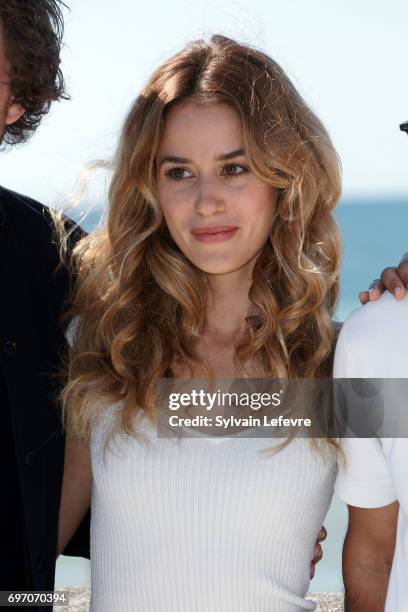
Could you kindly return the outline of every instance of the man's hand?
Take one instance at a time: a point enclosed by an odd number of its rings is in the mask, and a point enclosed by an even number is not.
[[[350,612],[383,612],[384,608],[395,546],[396,530],[399,505],[397,501],[387,506],[380,508],[368,509],[349,506],[349,523],[343,549],[343,579],[345,587],[345,611]]]
[[[320,542],[325,540],[327,536],[327,531],[323,525],[319,533],[315,545],[313,558],[311,562],[310,571],[310,579],[313,579],[315,572],[315,568],[317,563],[321,560],[323,555],[323,551]]]
[[[399,300],[404,298],[407,292],[408,284],[408,253],[405,253],[398,266],[399,267],[388,267],[383,270],[380,279],[375,279],[370,286],[368,291],[363,291],[359,293],[359,300],[363,305],[371,301],[376,301],[386,289],[392,293]]]

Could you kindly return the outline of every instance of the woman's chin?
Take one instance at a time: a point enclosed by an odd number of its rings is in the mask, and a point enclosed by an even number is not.
[[[201,261],[193,261],[194,265],[200,270],[206,274],[215,276],[220,275],[226,275],[231,274],[243,269],[247,267],[247,262],[228,262],[217,262],[219,263],[211,262],[212,263],[207,262],[205,263]]]

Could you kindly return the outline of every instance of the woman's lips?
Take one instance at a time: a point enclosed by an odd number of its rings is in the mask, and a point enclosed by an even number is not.
[[[238,227],[234,226],[209,226],[205,227],[195,228],[190,231],[195,238],[201,242],[211,243],[216,242],[221,242],[229,239],[233,237],[238,229]]]

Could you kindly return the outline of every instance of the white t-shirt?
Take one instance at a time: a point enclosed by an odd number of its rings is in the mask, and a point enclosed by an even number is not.
[[[408,608],[408,438],[347,438],[342,441],[347,458],[347,468],[340,468],[335,487],[336,494],[349,505],[366,508],[374,508],[386,506],[398,499],[400,506],[395,553],[391,573],[385,610],[387,612],[407,612]],[[390,293],[386,292],[380,299],[352,312],[345,322],[337,343],[334,367],[334,378],[408,378],[408,297],[401,301],[396,301]]]

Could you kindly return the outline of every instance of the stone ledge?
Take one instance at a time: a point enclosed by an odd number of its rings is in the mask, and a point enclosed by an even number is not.
[[[70,606],[60,606],[54,607],[54,612],[89,612],[90,591],[86,588],[64,587],[56,587],[56,590],[60,591],[69,590],[70,594]],[[315,594],[311,593],[307,596],[312,600],[318,603],[318,605],[315,612],[343,612],[344,608],[343,603],[344,597],[342,593],[319,593]]]

